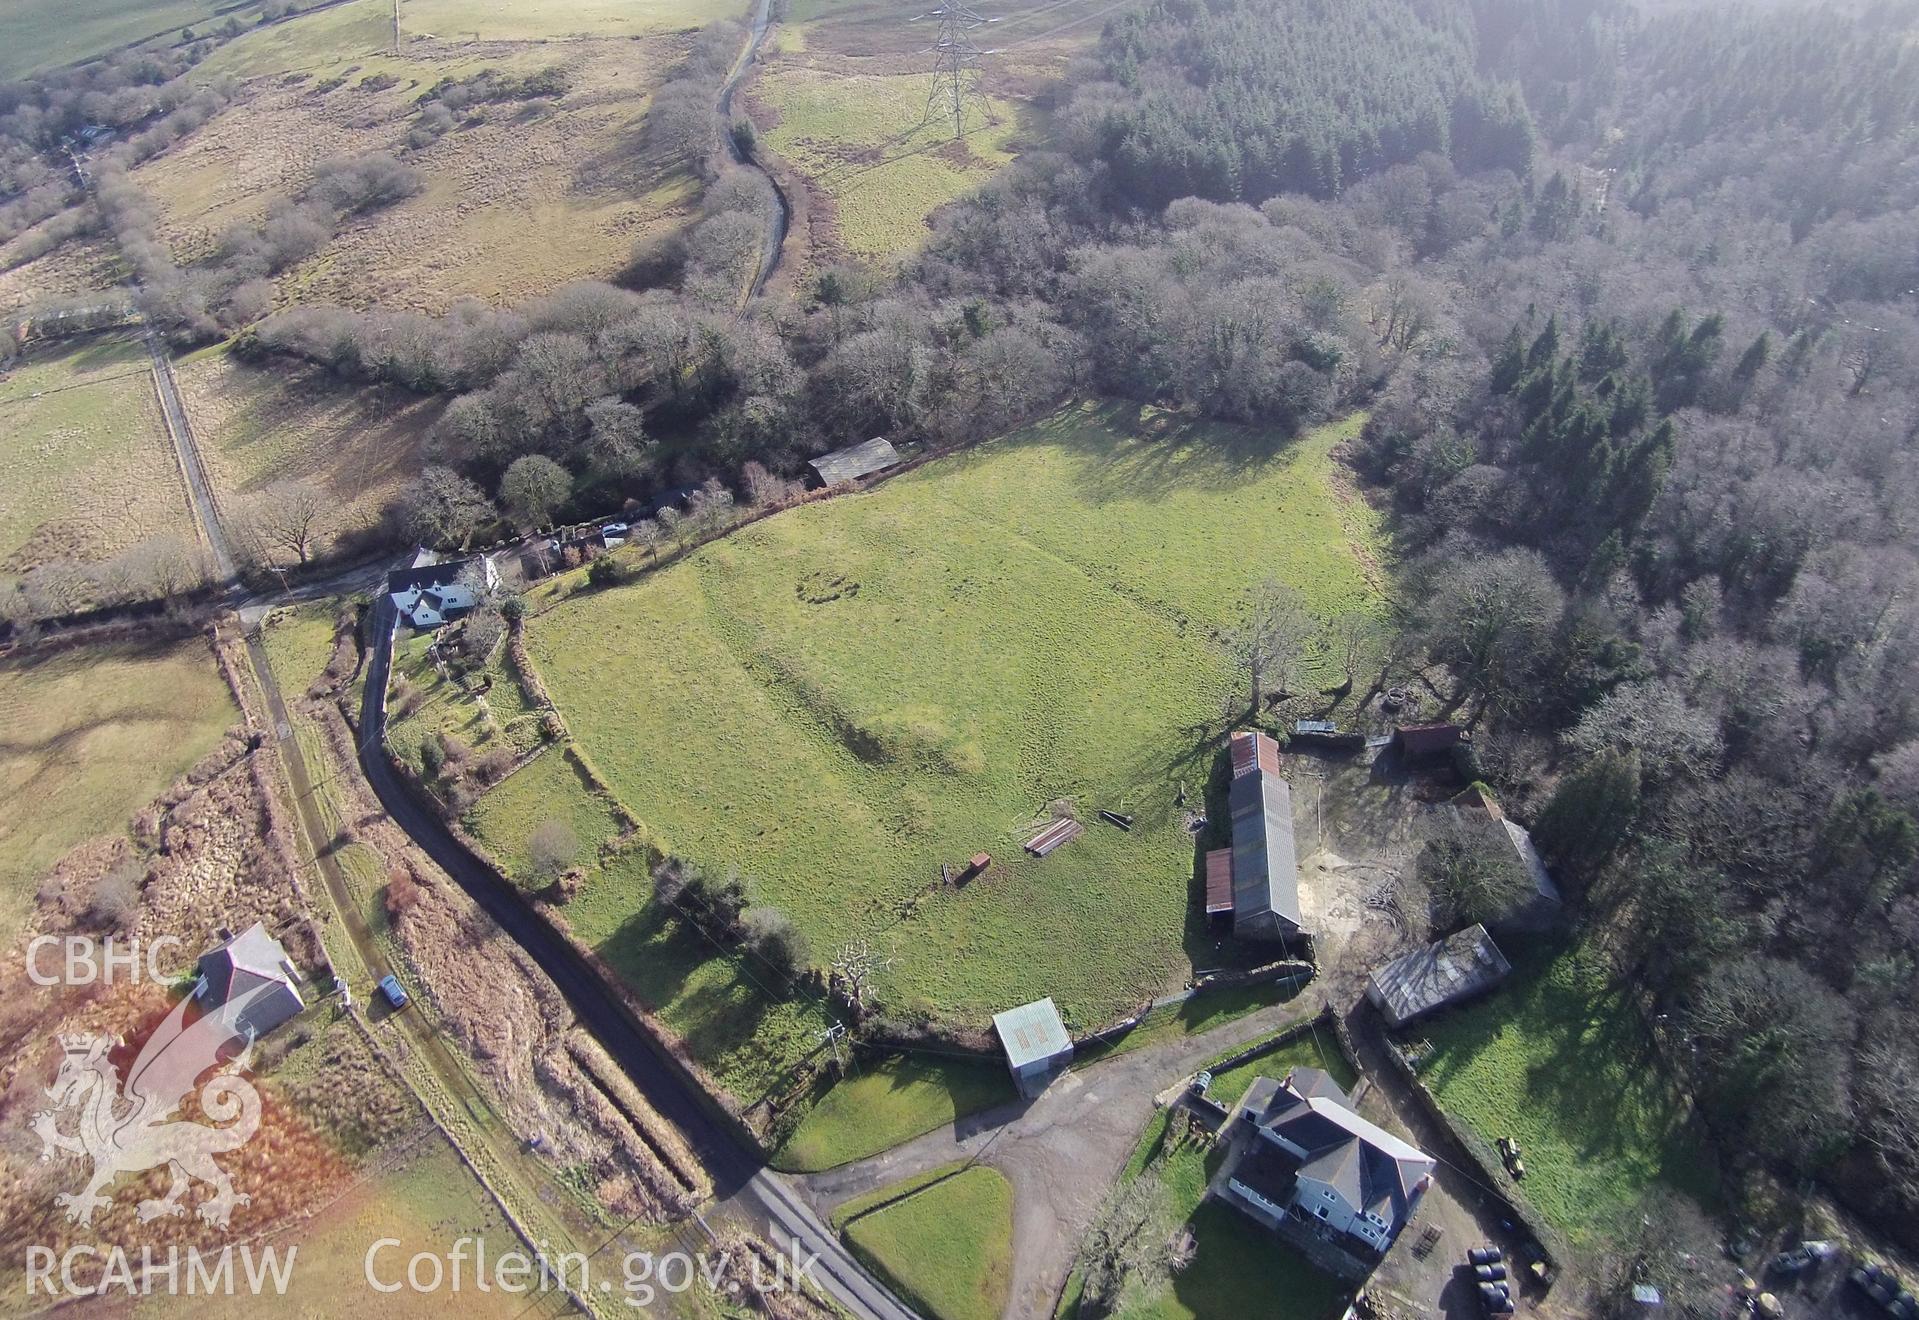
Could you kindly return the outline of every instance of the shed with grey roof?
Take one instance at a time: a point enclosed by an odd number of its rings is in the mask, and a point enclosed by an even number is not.
[[[895,466],[902,460],[890,441],[881,436],[867,441],[822,455],[808,462],[823,487],[829,487],[862,478]]]
[[[1283,939],[1303,931],[1290,788],[1279,772],[1277,744],[1263,733],[1240,731],[1232,736],[1231,751],[1234,776],[1228,794],[1232,833],[1233,918],[1235,935],[1258,939]]]
[[[1432,944],[1403,955],[1375,970],[1369,982],[1367,996],[1391,1027],[1398,1027],[1445,1006],[1461,1002],[1494,988],[1510,974],[1511,966],[1482,924],[1476,924]]]
[[[1010,1070],[1023,1095],[1032,1096],[1042,1091],[1053,1072],[1069,1063],[1073,1054],[1073,1045],[1054,1002],[1049,997],[994,1015],[994,1025],[1006,1054]]]

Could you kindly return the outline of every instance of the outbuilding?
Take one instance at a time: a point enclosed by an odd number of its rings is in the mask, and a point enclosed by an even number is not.
[[[1454,723],[1431,723],[1420,725],[1401,726],[1395,729],[1389,744],[1404,766],[1413,767],[1450,764],[1455,750],[1471,743],[1471,732]]]
[[[1277,744],[1267,734],[1240,730],[1232,735],[1230,749],[1233,778],[1228,793],[1232,832],[1231,864],[1234,934],[1243,938],[1283,940],[1303,931],[1290,787],[1280,773]]]
[[[1023,1096],[1030,1098],[1042,1092],[1053,1074],[1071,1062],[1073,1045],[1054,1002],[1049,997],[997,1014],[994,1018],[994,1026],[1004,1048],[1011,1073]]]
[[[1440,941],[1402,955],[1377,969],[1370,979],[1366,996],[1390,1026],[1397,1028],[1448,1005],[1459,1004],[1497,986],[1510,974],[1511,966],[1482,924],[1474,924]]]
[[[808,462],[821,486],[830,487],[862,478],[898,465],[902,460],[891,442],[883,437],[876,437],[865,442],[827,453]]]

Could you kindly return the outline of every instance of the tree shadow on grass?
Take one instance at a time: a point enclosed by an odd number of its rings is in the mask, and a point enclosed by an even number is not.
[[[1117,400],[1091,408],[1068,409],[1039,424],[1026,444],[1051,444],[1079,462],[1077,488],[1090,505],[1161,500],[1182,489],[1213,491],[1232,489],[1259,479],[1269,468],[1288,459],[1304,432],[1285,433],[1276,429],[1196,422],[1162,410]]]

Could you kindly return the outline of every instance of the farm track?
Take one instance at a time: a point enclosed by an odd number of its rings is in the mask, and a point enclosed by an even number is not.
[[[760,0],[746,44],[722,85],[716,106],[722,134],[734,163],[758,172],[765,178],[774,202],[773,216],[763,232],[757,270],[742,306],[742,310],[761,294],[778,266],[782,249],[790,225],[791,207],[783,189],[771,172],[741,148],[732,131],[732,105],[734,94],[757,58],[770,24],[771,0]]]
[[[429,1073],[440,1104],[434,1104],[417,1081],[395,1062],[404,1082],[489,1192],[496,1196],[502,1212],[529,1244],[547,1240],[572,1251],[580,1248],[565,1224],[545,1208],[550,1172],[519,1148],[489,1099],[432,1028],[418,1014],[392,1014],[388,1018]],[[332,832],[320,807],[319,792],[257,629],[245,637],[250,665],[266,701],[302,830],[319,870],[330,903],[339,918],[366,981],[373,982],[396,970],[382,952],[363,916],[333,845]],[[591,1315],[585,1300],[569,1292],[571,1303]],[[525,1221],[529,1208],[540,1214],[537,1229]],[[495,1189],[503,1182],[515,1190],[510,1200]]]
[[[168,434],[181,469],[196,520],[212,556],[218,576],[230,591],[238,586],[238,565],[224,532],[221,517],[173,372],[172,363],[156,334],[149,325],[142,333],[151,359],[154,385]]]

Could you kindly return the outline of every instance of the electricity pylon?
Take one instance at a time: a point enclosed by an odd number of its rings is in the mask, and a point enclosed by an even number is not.
[[[981,65],[983,52],[973,39],[972,32],[999,19],[986,19],[969,7],[954,0],[943,0],[942,6],[916,18],[937,19],[939,26],[935,43],[924,52],[934,55],[934,68],[922,124],[931,122],[936,115],[952,114],[954,138],[962,137],[965,111],[969,103],[977,105],[983,116],[990,119],[991,111],[981,87]]]

